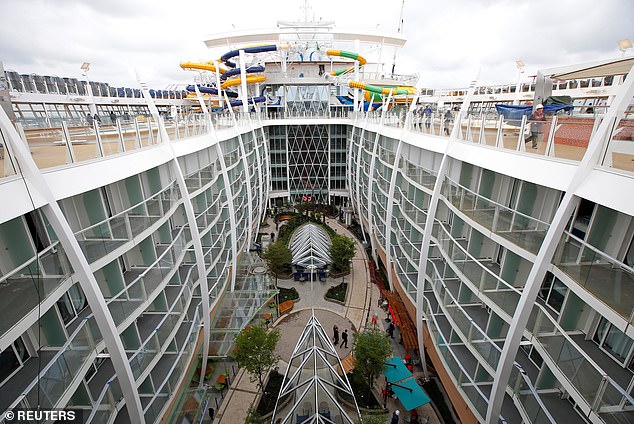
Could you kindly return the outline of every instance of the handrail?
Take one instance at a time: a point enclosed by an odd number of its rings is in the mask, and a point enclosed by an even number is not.
[[[168,311],[164,313],[163,317],[155,327],[155,331],[151,334],[148,337],[139,347],[135,353],[129,358],[129,363],[140,354],[142,349],[149,343],[153,336],[156,332],[163,324],[168,318],[177,305],[178,301],[182,299],[183,292],[187,289],[189,289],[191,294],[193,293],[193,287],[189,286],[190,281],[189,281],[192,271],[197,267],[192,264],[189,269],[186,275],[185,279],[186,283],[182,285],[180,290],[174,301]],[[191,301],[192,296],[188,297],[187,302]]]
[[[174,237],[172,241],[167,247],[163,253],[151,264],[145,267],[146,268],[138,277],[133,280],[128,284],[121,290],[106,300],[106,303],[109,304],[127,291],[131,287],[144,277],[145,277],[150,270],[163,259],[163,257],[169,253],[171,248],[175,245],[184,230],[188,229],[188,224],[183,225],[185,226],[180,227],[178,234]],[[188,242],[183,243],[183,247],[190,243]]]
[[[476,196],[504,209],[510,211],[523,217],[537,222],[545,225],[550,227],[550,223],[544,222],[537,218],[525,214],[495,201],[479,194],[463,186],[459,183],[450,178],[451,177],[446,176],[445,178],[459,188],[469,192]]]
[[[72,343],[79,332],[89,327],[87,325],[88,320],[93,317],[93,313],[91,315],[82,319],[82,321],[62,346],[45,366],[39,372],[33,380],[14,401],[7,410],[11,410],[17,407],[22,400],[25,399],[29,392],[39,383],[41,376],[45,375],[62,356],[69,348]],[[95,348],[102,341],[93,340],[95,347],[91,348],[91,350],[95,350]]]
[[[585,248],[587,248],[598,254],[598,255],[607,258],[611,262],[616,265],[633,274],[634,274],[634,268],[627,265],[621,261],[599,250],[595,247],[576,236],[568,231],[564,231],[564,236],[569,237],[578,242]]]
[[[489,342],[501,355],[502,349],[490,338],[470,316],[464,309],[457,299],[453,295],[450,290],[446,289],[445,293],[449,295],[453,302],[452,306],[454,305],[463,312],[465,316],[469,317],[470,322],[484,337],[485,341]],[[440,273],[436,265],[431,258],[428,258],[428,263],[431,264],[438,279],[444,283],[444,279],[442,278]],[[449,315],[445,314],[446,318]],[[442,285],[446,287],[445,283]],[[439,305],[443,303],[440,301]],[[433,277],[431,280],[433,281]]]
[[[60,243],[59,241],[54,241],[52,244],[41,251],[36,253],[36,255],[27,260],[10,271],[6,274],[0,277],[0,285],[5,281],[11,277],[16,273],[32,263],[33,262],[38,260],[45,253],[55,250]],[[62,252],[65,254],[62,247]]]
[[[519,295],[521,295],[521,291],[511,285],[499,276],[492,272],[492,271],[481,265],[479,260],[470,254],[467,250],[463,248],[444,226],[443,222],[436,218],[433,220],[436,221],[442,229],[449,237],[450,240],[454,242],[454,245],[458,247],[465,255],[467,257],[471,259],[479,265],[481,269],[488,273],[496,279],[508,287],[510,290],[515,292]],[[453,258],[448,262],[454,263]],[[482,292],[481,291],[478,287],[478,292]],[[440,243],[438,243],[439,247],[440,249]],[[447,239],[440,239],[443,240],[449,240]]]
[[[117,379],[117,375],[114,373],[112,377],[108,379],[98,397],[94,403],[95,407],[92,408],[91,412],[86,421],[88,423],[92,422],[96,414],[99,410],[98,408],[101,403],[106,395],[110,388],[112,383]]]
[[[173,372],[176,367],[180,363],[175,360],[171,367],[161,385],[155,390],[155,394],[148,403],[145,409],[144,407],[143,413],[147,412],[157,397],[157,395],[169,380],[169,377]],[[193,327],[194,329],[197,325],[197,318],[199,321],[199,310],[200,304],[195,308],[194,319],[191,321],[189,333],[190,335]],[[187,343],[184,343],[180,350],[178,356],[182,358],[183,352],[188,345]],[[196,352],[192,351],[192,355]]]
[[[124,214],[125,214],[138,207],[146,204],[147,202],[164,193],[168,190],[173,188],[175,181],[176,180],[172,180],[164,189],[156,193],[151,197],[140,202],[130,207],[125,210],[120,212],[97,223],[85,228],[81,229],[74,233],[75,236],[79,235],[84,232],[91,229],[101,226],[116,218],[120,218]]]
[[[472,379],[470,375],[463,366],[461,361],[459,361],[451,348],[451,344],[446,340],[443,333],[438,330],[437,333],[441,338],[444,343],[443,344],[451,354],[455,362],[462,373],[469,381],[484,401],[488,403],[488,398],[480,389],[478,384]],[[438,323],[436,319],[435,314],[431,313],[427,314],[428,313],[424,314],[429,317],[430,315],[437,330],[441,328]],[[430,313],[432,309],[428,299],[423,295],[423,302],[427,302],[427,306]],[[438,355],[438,356],[445,366],[445,369],[452,369],[449,367],[445,365],[447,365],[444,360],[443,355]],[[450,379],[457,381],[451,372],[449,372]],[[456,387],[461,391],[461,384],[456,384]],[[470,401],[468,396],[465,396],[467,401]]]

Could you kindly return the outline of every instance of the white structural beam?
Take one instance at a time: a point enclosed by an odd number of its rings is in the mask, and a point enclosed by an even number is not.
[[[0,124],[6,135],[5,140],[11,147],[13,154],[19,165],[26,184],[36,191],[47,203],[41,208],[62,245],[90,307],[109,354],[123,394],[131,421],[145,423],[143,411],[132,371],[122,342],[111,314],[94,275],[91,271],[88,261],[84,255],[72,230],[47,183],[26,146],[22,141],[3,109],[0,107]]]
[[[253,236],[253,200],[250,173],[247,157],[247,154],[244,148],[244,143],[242,135],[239,131],[237,135],[240,153],[241,162],[242,162],[246,180],[249,183],[245,184],[247,192],[247,212],[248,216],[247,221],[248,222],[247,229],[247,242],[245,245],[245,250],[247,252],[255,238]],[[234,128],[238,129],[238,123],[234,112],[231,110],[231,114],[234,124]],[[255,146],[256,141],[254,138],[253,142]],[[251,126],[251,131],[253,135],[253,129]]]
[[[258,120],[258,124],[262,133],[263,146],[261,146],[259,142],[255,126],[249,114],[248,119],[251,131],[256,158],[256,170],[258,177],[258,188],[259,186],[258,197],[257,222],[254,223],[254,227],[251,234],[258,234],[264,211],[268,204],[268,202],[264,199],[265,193],[268,194],[268,190],[264,186],[264,179],[263,163],[264,159],[261,155],[261,149],[264,150],[264,146],[266,143],[266,138],[264,134],[260,117],[259,109],[257,109],[256,116]],[[255,241],[255,237],[254,237],[248,241],[248,247]]]
[[[198,284],[200,285],[201,293],[203,320],[203,349],[201,373],[200,379],[201,385],[204,380],[204,372],[208,358],[210,331],[210,315],[209,292],[206,275],[206,271],[201,239],[193,207],[192,198],[187,188],[183,172],[164,124],[145,84],[141,82],[139,77],[143,95],[147,102],[150,112],[159,125],[160,138],[164,146],[169,146],[168,148],[171,155],[171,164],[181,196],[184,200],[183,204],[193,244],[198,274]],[[204,102],[201,97],[197,88],[196,89],[199,99],[204,107]],[[208,125],[213,129],[210,119]]]
[[[367,205],[368,229],[370,240],[372,247],[372,255],[375,262],[377,261],[376,254],[376,247],[373,235],[374,228],[373,227],[372,207],[373,203],[372,198],[374,176],[374,172],[381,128],[382,128],[385,117],[388,108],[383,106],[379,123],[375,136],[371,157],[371,161],[369,169],[367,195]],[[391,91],[385,104],[390,104],[392,96]],[[389,264],[385,264],[387,268]]]
[[[388,273],[388,280],[390,287],[394,287],[394,282],[392,276],[392,263],[391,244],[392,220],[394,204],[394,194],[395,190],[397,173],[399,172],[399,164],[403,142],[403,139],[411,121],[412,115],[417,103],[420,88],[416,86],[416,94],[413,99],[406,114],[405,119],[400,136],[399,136],[392,166],[392,170],[388,192],[388,197],[386,203],[386,213],[384,235],[385,233],[385,243],[386,265]]]
[[[360,180],[361,170],[361,154],[363,147],[363,140],[369,117],[369,113],[366,113],[364,125],[360,127],[359,140],[356,157],[357,159],[357,165],[354,171],[356,176],[355,181],[355,196],[353,196],[352,189],[353,188],[349,187],[350,193],[350,199],[357,199],[353,204],[356,208],[359,219],[359,224],[360,224],[365,243],[368,244],[367,235],[367,229],[364,229],[363,217],[362,216],[360,192],[361,188]],[[351,162],[354,136],[354,131],[353,129],[350,139],[350,146],[348,154],[349,158],[349,175],[352,176]],[[356,126],[359,119],[360,114],[354,112],[355,120],[353,126]]]
[[[429,378],[425,362],[424,340],[423,333],[423,318],[420,314],[423,309],[423,303],[427,261],[428,261],[433,226],[443,181],[444,181],[449,163],[448,151],[453,141],[457,138],[460,128],[461,118],[467,115],[469,106],[474,93],[478,78],[475,78],[472,82],[467,95],[463,103],[459,113],[454,122],[454,125],[446,145],[436,179],[426,218],[423,237],[421,244],[417,278],[416,295],[416,323],[419,351],[425,379]]]
[[[612,103],[597,130],[590,140],[585,154],[576,171],[551,223],[528,276],[507,334],[493,383],[486,420],[490,424],[497,424],[504,397],[519,345],[548,267],[551,261],[569,217],[580,200],[575,194],[580,185],[590,174],[601,158],[601,154],[605,149],[605,144],[610,142],[610,132],[614,123],[623,116],[634,94],[634,67],[629,73],[621,89]]]

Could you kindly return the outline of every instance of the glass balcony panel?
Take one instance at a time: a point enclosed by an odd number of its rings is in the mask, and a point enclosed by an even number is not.
[[[612,258],[580,240],[569,233],[565,233],[560,241],[554,262],[557,267],[607,305],[626,319],[631,320],[634,307],[634,273],[631,268]],[[612,283],[606,285],[606,281]]]
[[[52,293],[65,281],[70,277],[73,270],[60,244],[56,243],[18,268],[0,278],[0,308],[3,314],[0,323],[0,336],[11,328],[37,306],[39,302],[47,297]]]

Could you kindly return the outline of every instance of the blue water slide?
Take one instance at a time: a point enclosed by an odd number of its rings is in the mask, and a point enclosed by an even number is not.
[[[220,75],[220,79],[223,80],[223,81],[232,76],[238,75],[242,72],[240,68],[235,68],[227,71],[223,74]],[[246,69],[246,73],[257,73],[264,72],[265,68],[262,66],[257,65],[259,66],[253,66],[249,67]]]
[[[239,51],[243,50],[247,53],[260,53],[264,52],[277,51],[277,45],[263,45],[265,46],[246,47],[248,48],[232,50],[226,53],[221,56],[221,61],[225,63],[225,65],[231,68],[235,68],[236,64],[228,60],[239,55]]]
[[[248,99],[247,102],[249,104],[253,104],[263,102],[266,100],[266,96],[256,96],[258,97],[253,97]],[[234,107],[238,107],[243,105],[243,104],[242,100],[232,100],[234,101],[230,101],[230,106]]]
[[[214,87],[198,86],[199,91],[202,93],[217,95],[218,94],[218,90]],[[238,97],[238,93],[232,91],[226,90],[225,91],[228,97],[232,98],[236,98]],[[188,85],[185,89],[190,92],[195,92],[195,88],[194,85]]]

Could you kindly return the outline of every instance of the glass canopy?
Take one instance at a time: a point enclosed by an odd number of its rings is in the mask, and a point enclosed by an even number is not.
[[[254,318],[263,314],[262,309],[277,292],[274,285],[266,271],[265,265],[257,255],[246,253],[241,256],[237,274],[235,287],[233,291],[227,288],[220,301],[218,313],[215,314],[211,324],[210,347],[210,355],[216,357],[226,357],[234,346],[234,336]]]
[[[294,232],[289,245],[292,255],[292,264],[298,267],[306,268],[314,271],[316,269],[324,269],[332,263],[330,252],[331,241],[329,236],[323,228],[314,224],[310,223],[301,226]]]
[[[277,424],[302,424],[317,423],[340,424],[357,423],[360,418],[359,410],[349,382],[334,347],[322,326],[315,316],[314,311],[300,336],[291,356],[278,397],[272,421]]]

